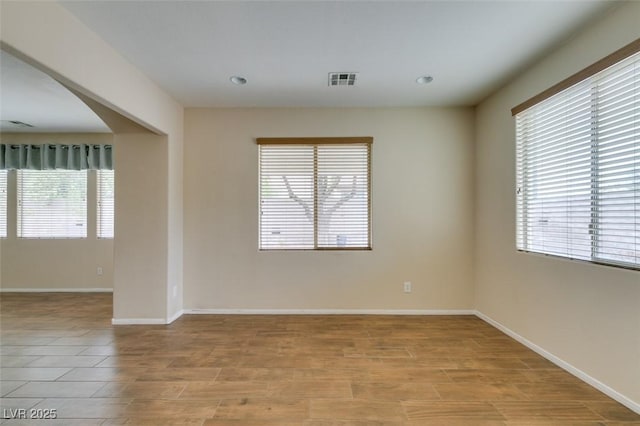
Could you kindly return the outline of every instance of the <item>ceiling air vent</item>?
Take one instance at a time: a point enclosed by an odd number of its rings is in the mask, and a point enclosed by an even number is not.
[[[32,125],[21,121],[15,120],[3,120],[4,123],[8,123],[8,126],[23,128],[30,128],[35,127]]]
[[[328,84],[330,86],[354,86],[356,81],[357,75],[359,73],[339,72],[329,73],[329,77]]]

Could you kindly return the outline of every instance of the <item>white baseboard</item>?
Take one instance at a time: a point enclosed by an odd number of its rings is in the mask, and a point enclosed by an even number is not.
[[[113,293],[113,288],[9,288],[1,287],[0,292],[13,293],[50,293],[55,292],[74,293]]]
[[[475,315],[475,310],[413,310],[365,309],[184,309],[184,314],[197,314],[252,315]]]
[[[172,316],[167,319],[155,318],[122,318],[117,319],[112,317],[112,325],[165,325],[170,324],[182,316],[184,312],[183,310],[180,310]]]
[[[112,325],[166,325],[167,323],[166,319],[162,318],[124,318],[120,319],[112,318]]]
[[[567,362],[556,356],[532,342],[505,326],[479,311],[475,311],[476,316],[498,329],[519,342],[571,374],[582,380],[633,411],[640,414],[640,403],[634,401],[613,389]]]
[[[184,314],[184,309],[183,311],[182,309],[178,311],[172,316],[167,319],[166,324],[170,324],[177,320],[179,318]]]

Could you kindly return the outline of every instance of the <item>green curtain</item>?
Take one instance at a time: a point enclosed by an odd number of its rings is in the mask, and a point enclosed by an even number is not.
[[[100,169],[113,170],[113,162],[112,145],[76,144],[71,145],[55,144],[29,145],[15,144],[0,144],[0,170],[9,169],[52,170],[52,169],[73,170]]]

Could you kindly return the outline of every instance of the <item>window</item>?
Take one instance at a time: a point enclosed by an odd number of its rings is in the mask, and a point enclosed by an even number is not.
[[[7,170],[0,170],[0,238],[7,238],[7,174],[8,176]]]
[[[71,170],[17,170],[18,217],[17,230],[18,237],[27,238],[85,238],[87,234],[87,172]]]
[[[614,61],[607,57],[608,65],[600,64],[598,71],[543,100],[516,113],[517,155],[517,248],[524,251],[536,252],[640,269],[640,52],[640,42],[634,52]]]
[[[260,212],[259,249],[370,249],[370,210],[370,157],[372,138],[307,138],[283,139],[259,138],[259,194]]]
[[[97,170],[97,238],[114,238],[114,170]]]

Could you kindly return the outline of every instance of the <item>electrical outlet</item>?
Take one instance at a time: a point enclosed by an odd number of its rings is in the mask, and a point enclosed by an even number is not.
[[[407,293],[411,293],[412,289],[412,283],[409,281],[405,281],[404,284],[404,292]]]
[[[97,275],[101,276],[102,274],[103,276],[103,268],[101,267],[97,267]]]
[[[173,296],[173,298],[177,297],[177,285],[174,285],[172,289],[173,291],[172,290]]]

